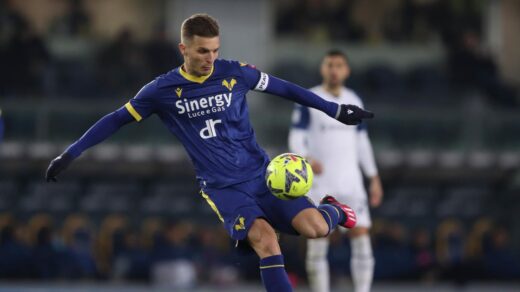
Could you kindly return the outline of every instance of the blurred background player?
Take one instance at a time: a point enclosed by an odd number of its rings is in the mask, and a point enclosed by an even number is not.
[[[376,207],[381,204],[383,192],[366,126],[362,124],[356,128],[344,127],[316,110],[301,106],[296,106],[293,115],[293,125],[289,135],[289,150],[307,157],[315,173],[313,188],[310,193],[311,198],[316,201],[320,201],[319,194],[329,194],[339,197],[353,208],[358,217],[357,226],[349,232],[352,250],[351,261],[351,270],[352,278],[356,292],[370,291],[374,267],[374,261],[369,234],[371,223],[366,191],[363,185],[363,176],[360,169],[369,179],[370,207]],[[322,84],[311,89],[316,94],[327,100],[336,102],[353,104],[363,107],[362,101],[354,92],[343,85],[350,75],[350,69],[347,57],[344,53],[338,50],[332,50],[327,53],[323,59],[321,65]],[[328,238],[307,240],[307,257],[306,262],[309,281],[314,292],[326,292],[330,291],[329,269],[327,260]]]

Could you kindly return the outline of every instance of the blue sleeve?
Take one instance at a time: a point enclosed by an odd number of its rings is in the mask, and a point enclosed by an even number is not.
[[[292,126],[293,128],[304,129],[308,129],[308,128],[310,124],[310,111],[308,107],[302,106],[298,104],[296,104],[293,111],[292,122]]]
[[[134,98],[133,98],[124,106],[126,109],[135,120],[139,122],[149,116],[156,111],[157,107],[157,102],[156,102],[158,94],[157,83],[156,81],[152,81],[146,85],[138,92]]]
[[[254,90],[262,91],[283,97],[305,106],[317,109],[325,113],[331,117],[336,118],[338,114],[339,106],[337,103],[327,101],[310,91],[292,83],[261,72],[260,78]]]
[[[97,122],[78,140],[65,150],[75,158],[79,156],[87,149],[101,142],[106,139],[118,130],[118,129],[134,120],[133,116],[129,113],[125,107],[122,107],[117,110],[103,117]]]
[[[249,88],[258,91],[265,91],[265,92],[283,97],[305,106],[315,108],[326,113],[328,115],[335,118],[338,114],[339,107],[337,103],[327,101],[312,92],[297,85],[267,74],[260,71],[253,66],[245,63],[240,63],[240,70]]]
[[[156,81],[152,81],[140,90],[133,99],[117,110],[103,117],[95,124],[78,140],[67,148],[66,151],[75,158],[81,155],[82,152],[95,145],[103,141],[115,133],[118,129],[134,120],[138,121],[138,122],[152,114],[156,109],[156,104],[155,99],[157,95],[157,90]]]
[[[240,69],[241,73],[250,89],[254,89],[258,82],[259,81],[261,72],[254,66],[249,64],[244,63],[240,63]]]

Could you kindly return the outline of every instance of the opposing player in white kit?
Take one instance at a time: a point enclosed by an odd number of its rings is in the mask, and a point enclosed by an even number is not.
[[[373,208],[379,206],[382,200],[383,190],[375,162],[372,148],[367,132],[366,125],[362,124],[356,127],[346,127],[316,110],[297,105],[293,114],[293,124],[289,136],[289,150],[307,157],[315,173],[313,188],[310,193],[310,197],[317,202],[322,194],[329,194],[348,204],[357,214],[357,224],[355,228],[350,230],[349,235],[351,243],[351,272],[355,292],[361,292],[370,291],[373,276],[374,262],[369,234],[371,223],[368,204],[361,171],[369,178],[370,204]],[[350,74],[350,69],[346,55],[340,51],[333,50],[326,54],[321,64],[322,84],[311,89],[316,94],[327,100],[340,103],[351,104],[363,107],[362,101],[354,92],[343,85]],[[329,242],[327,238],[308,240],[306,264],[311,287],[314,292],[326,292],[330,290],[327,256]]]

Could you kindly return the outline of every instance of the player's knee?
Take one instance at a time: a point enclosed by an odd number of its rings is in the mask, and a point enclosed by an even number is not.
[[[274,236],[268,236],[262,239],[260,247],[262,251],[265,256],[271,256],[281,254],[280,248],[275,233]]]
[[[319,211],[315,210],[317,209],[308,208],[299,213],[293,220],[293,227],[303,236],[310,239],[314,239],[324,237],[328,235],[329,231],[329,227],[327,223]]]
[[[330,231],[328,224],[325,222],[320,222],[316,227],[316,238],[320,238],[328,236],[328,235]]]
[[[248,239],[250,243],[253,248],[261,258],[268,256],[277,255],[281,253],[276,234],[274,230],[265,220],[261,219],[256,219],[251,228],[248,234]]]

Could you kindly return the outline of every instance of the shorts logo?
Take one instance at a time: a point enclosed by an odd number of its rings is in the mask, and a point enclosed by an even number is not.
[[[222,85],[228,89],[230,91],[232,91],[233,88],[237,82],[233,77],[229,82],[227,80],[223,80],[222,83]]]
[[[240,216],[235,222],[235,224],[238,220],[238,223],[234,225],[234,228],[236,231],[245,230],[245,218],[242,216]]]
[[[210,119],[209,119],[205,121],[206,127],[205,127],[200,131],[200,135],[203,139],[207,139],[212,138],[217,136],[216,132],[215,125],[220,123],[223,121],[219,119],[216,120]]]
[[[181,96],[182,92],[182,88],[177,88],[175,91],[179,99]]]

